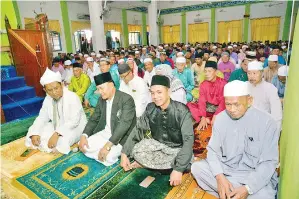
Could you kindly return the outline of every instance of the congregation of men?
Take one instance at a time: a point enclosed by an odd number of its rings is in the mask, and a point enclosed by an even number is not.
[[[182,183],[183,172],[191,171],[199,186],[211,194],[221,198],[274,198],[276,193],[277,179],[276,168],[278,164],[278,141],[281,129],[283,103],[288,67],[280,52],[281,46],[287,44],[279,42],[275,44],[255,42],[248,44],[244,43],[224,44],[214,43],[178,44],[162,44],[158,46],[140,47],[125,49],[101,51],[97,54],[93,52],[89,54],[70,54],[68,59],[63,61],[57,57],[53,59],[53,66],[45,71],[40,81],[47,95],[38,116],[26,135],[26,146],[49,152],[69,153],[71,145],[78,143],[79,149],[87,156],[106,166],[112,165],[121,159],[121,165],[125,171],[142,167],[157,170],[168,170],[170,175],[170,185],[176,186]],[[207,148],[207,158],[200,161],[193,161],[194,128],[205,130],[208,126],[212,126],[212,136]],[[87,122],[83,107],[94,107],[94,113]],[[262,51],[266,47],[272,47],[272,52],[266,59],[262,59],[264,55]],[[151,138],[147,140],[145,134],[150,131]],[[133,163],[129,162],[130,157],[134,159]]]

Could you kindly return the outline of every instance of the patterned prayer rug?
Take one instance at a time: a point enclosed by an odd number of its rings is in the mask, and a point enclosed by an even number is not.
[[[78,199],[85,198],[97,188],[104,185],[108,180],[119,173],[122,169],[118,163],[108,167],[106,167],[96,161],[86,157],[82,152],[72,153],[62,156],[39,168],[23,176],[16,178],[13,183],[15,187],[16,187],[27,192],[27,195],[32,195],[32,197],[47,198],[55,199],[58,198],[74,198]],[[27,191],[30,190],[31,194]]]
[[[130,172],[125,172],[123,171],[118,174],[118,176],[114,176],[111,180],[108,181],[106,185],[99,188],[86,199],[97,199],[101,198],[106,199],[164,199],[168,193],[172,188],[169,184],[169,175],[164,175],[157,171],[153,171],[145,169],[136,169]],[[153,182],[149,187],[145,188],[139,185],[147,176],[151,176],[155,178]]]
[[[206,148],[210,139],[210,138],[212,134],[212,128],[209,124],[208,127],[208,128],[204,130],[200,131],[195,129],[194,131],[195,139],[193,147],[194,156],[198,159],[205,159],[207,154],[207,150]]]

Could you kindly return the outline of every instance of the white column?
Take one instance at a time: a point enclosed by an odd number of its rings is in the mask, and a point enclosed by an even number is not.
[[[157,23],[157,0],[152,0],[149,6],[148,7],[148,12],[149,18],[148,16],[149,22],[149,35],[150,45],[155,45],[156,47],[159,43],[159,31]]]
[[[102,0],[95,1],[91,0],[88,0],[89,10],[91,27],[92,33],[92,37],[93,49],[97,54],[99,51],[100,50],[106,50],[106,39],[104,31],[104,20],[103,22],[104,17],[100,18],[103,8],[102,4]]]

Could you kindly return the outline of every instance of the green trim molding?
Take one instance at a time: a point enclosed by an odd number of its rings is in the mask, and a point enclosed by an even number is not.
[[[211,25],[210,36],[210,40],[211,42],[215,42],[215,32],[216,16],[216,10],[217,9],[213,8],[211,10]]]
[[[250,4],[246,4],[245,7],[245,15],[246,15],[249,17],[245,17],[244,20],[244,24],[243,28],[244,26],[243,33],[243,40],[244,42],[248,42],[248,38],[249,24],[250,7]]]
[[[288,1],[287,4],[285,15],[285,18],[283,30],[282,40],[288,40],[290,28],[292,26],[290,26],[292,14],[292,3],[293,3],[292,1]]]
[[[123,35],[124,43],[124,47],[128,47],[129,45],[129,33],[128,29],[127,16],[127,11],[126,9],[122,9],[122,14],[123,30]]]
[[[6,31],[5,21],[5,17],[6,15],[8,19],[12,29],[16,29],[18,24],[14,6],[13,3],[15,3],[11,0],[5,0],[7,1],[2,1],[0,2],[1,6],[1,30]],[[1,52],[0,63],[1,66],[7,65],[11,65],[12,64],[12,60],[10,58],[9,54],[6,52]],[[3,34],[1,34],[1,46],[10,46],[7,34],[5,33]]]
[[[65,1],[60,1],[60,5],[62,17],[63,25],[64,29],[64,33],[66,45],[66,52],[68,52],[69,53],[73,51],[72,48],[72,41],[71,37],[70,22],[68,13],[68,9],[67,2]]]
[[[16,17],[17,21],[17,26],[21,27],[19,28],[22,29],[22,24],[20,15],[18,6],[17,1],[12,1]]]
[[[181,37],[181,41],[182,43],[186,43],[186,28],[187,30],[186,22],[187,24],[186,17],[186,12],[182,12],[181,15],[181,33],[182,33]]]
[[[147,45],[147,33],[146,18],[146,13],[143,12],[142,15],[142,45]]]

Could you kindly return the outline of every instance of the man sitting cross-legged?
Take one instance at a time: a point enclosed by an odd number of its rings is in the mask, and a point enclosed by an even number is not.
[[[213,132],[207,148],[207,158],[198,162],[192,163],[191,171],[199,186],[208,192],[222,199],[232,198],[233,199],[274,199],[276,193],[275,189],[277,185],[277,174],[275,170],[278,163],[278,142],[280,130],[271,115],[265,112],[252,107],[252,98],[249,94],[249,90],[248,83],[236,80],[225,85],[224,92],[226,110],[217,115],[213,128]]]
[[[172,170],[170,177],[170,185],[175,186],[181,184],[183,172],[189,168],[191,159],[193,154],[192,149],[194,138],[192,119],[191,115],[187,107],[183,104],[170,99],[170,82],[169,78],[165,76],[156,75],[153,76],[150,89],[153,102],[147,105],[146,109],[142,116],[139,118],[136,126],[133,130],[126,142],[122,151],[121,164],[125,171],[129,170],[133,168],[143,167],[151,169],[164,170]],[[152,139],[144,139],[144,131],[151,130]],[[131,164],[128,158],[129,155],[133,157],[136,161]]]
[[[47,68],[40,80],[40,82],[47,94],[44,100],[42,107],[38,116],[35,120],[33,124],[29,129],[25,141],[25,145],[28,147],[36,148],[46,152],[58,152],[64,154],[68,154],[70,151],[70,146],[79,141],[81,135],[87,121],[80,99],[76,94],[70,91],[62,85],[62,79],[59,72],[54,72],[48,69]]]
[[[134,99],[129,95],[120,91],[116,90],[113,80],[109,72],[96,75],[94,79],[101,97],[98,102],[94,113],[89,120],[84,130],[79,143],[79,149],[88,157],[96,160],[107,166],[109,166],[117,162],[118,158],[121,154],[122,147],[130,133],[136,124],[136,117]]]

